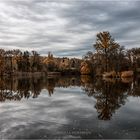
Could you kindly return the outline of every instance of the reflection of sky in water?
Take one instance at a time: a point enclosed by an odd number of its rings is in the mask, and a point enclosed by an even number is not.
[[[67,88],[55,88],[54,94],[50,97],[45,89],[43,89],[39,97],[34,99],[32,98],[28,99],[23,99],[20,101],[10,101],[12,102],[7,101],[0,104],[0,132],[1,138],[81,138],[126,138],[140,138],[140,133],[139,135],[140,128],[140,124],[139,126],[140,120],[139,118],[140,114],[140,110],[139,106],[140,106],[139,98],[133,97],[128,97],[125,105],[118,109],[113,116],[109,121],[98,120],[97,116],[97,112],[95,108],[96,100],[92,97],[88,97],[81,89],[81,87],[72,87]]]

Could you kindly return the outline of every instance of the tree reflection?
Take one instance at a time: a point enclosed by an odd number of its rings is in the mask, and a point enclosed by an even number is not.
[[[52,77],[49,78],[45,77],[41,77],[21,78],[14,77],[10,78],[6,77],[1,77],[0,80],[0,101],[3,102],[7,100],[17,100],[19,101],[24,98],[26,99],[33,98],[37,98],[40,94],[42,89],[46,89],[48,91],[48,95],[51,96],[53,95],[56,87],[62,88],[65,88],[73,86],[78,86],[82,88],[89,97],[94,97],[96,100],[95,108],[96,108],[98,114],[98,118],[102,120],[110,120],[113,114],[118,109],[123,105],[124,105],[128,96],[140,96],[140,78],[135,79],[122,79],[120,80],[116,79],[112,79],[92,78],[91,76],[83,75],[80,77],[73,76],[67,77],[56,77],[58,78]]]
[[[0,84],[0,101],[11,100],[20,100],[23,98],[29,99],[27,98],[32,97],[34,98],[38,96],[39,95],[42,88],[41,89],[41,84],[40,79],[29,78],[19,79],[12,77],[14,78],[7,78],[1,79]]]
[[[125,104],[125,101],[128,95],[127,93],[129,93],[131,85],[131,83],[124,83],[118,80],[112,79],[108,79],[104,80],[102,79],[98,79],[93,81],[93,84],[87,84],[90,85],[89,88],[85,82],[86,86],[84,88],[85,92],[90,96],[93,96],[96,100],[97,101],[95,107],[97,110],[98,114],[98,118],[102,120],[110,120],[113,113],[115,113],[115,111],[123,105]]]
[[[127,89],[125,89],[120,83],[114,82],[116,83],[111,83],[104,81],[103,82],[101,89],[101,93],[95,95],[96,100],[97,98],[97,104],[96,102],[95,108],[96,108],[99,115],[98,116],[99,119],[108,120],[111,118],[113,112],[114,114],[115,110],[121,107],[121,105],[124,105],[125,104],[125,100],[127,96],[127,95],[123,94],[125,93]]]
[[[48,81],[46,85],[46,89],[48,90],[48,94],[51,96],[54,92],[55,84],[57,80],[52,78],[48,79]]]

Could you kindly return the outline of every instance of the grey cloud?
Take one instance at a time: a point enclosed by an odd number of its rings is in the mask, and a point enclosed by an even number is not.
[[[102,31],[110,31],[112,35],[118,42],[122,43],[126,48],[139,47],[139,39],[140,31],[139,26],[140,18],[140,9],[139,11],[140,2],[138,1],[100,1],[72,1],[58,0],[60,1],[52,0],[54,1],[46,0],[48,1],[40,0],[21,0],[23,1],[15,0],[0,0],[0,17],[1,15],[0,24],[0,47],[8,49],[12,49],[16,48],[33,50],[33,49],[38,51],[43,55],[47,54],[49,50],[50,51],[54,52],[56,56],[76,56],[81,57],[89,50],[93,50],[92,46],[96,38],[96,33]]]

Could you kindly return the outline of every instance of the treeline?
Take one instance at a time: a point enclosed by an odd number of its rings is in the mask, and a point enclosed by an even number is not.
[[[49,52],[47,56],[42,57],[38,52],[34,51],[28,52],[30,51],[24,51],[24,52],[18,49],[14,50],[8,50],[0,49],[0,74],[2,75],[7,74],[11,74],[17,72],[54,72],[67,73],[65,74],[76,72],[77,74],[81,74],[100,75],[100,76],[104,74],[105,73],[110,73],[111,76],[115,75],[120,77],[120,74],[125,71],[132,71],[128,74],[132,74],[132,72],[137,73],[140,72],[140,48],[125,49],[124,46],[122,46],[113,39],[109,32],[99,32],[96,37],[96,41],[93,45],[93,46],[95,50],[94,52],[87,52],[83,57],[83,59],[78,59],[74,58],[70,59],[66,57],[64,58],[56,58],[50,53]],[[127,73],[126,74],[123,75],[127,75]]]
[[[85,60],[89,63],[92,68],[90,69],[94,70],[91,72],[97,75],[103,74],[105,72],[116,72],[130,71],[139,72],[140,64],[140,48],[125,49],[125,48],[126,47],[122,46],[113,39],[109,32],[99,32],[96,37],[96,41],[93,45],[95,52],[87,52],[87,54],[83,56],[84,61]]]
[[[29,52],[30,51],[26,51],[22,52],[22,51],[18,49],[14,50],[7,50],[7,51],[3,49],[0,49],[0,73],[2,74],[7,73],[11,73],[15,71],[23,72],[27,72],[42,71],[42,66],[43,68],[40,55],[35,51]]]
[[[28,52],[30,51],[22,51],[18,49],[16,50],[9,50],[5,51],[4,49],[0,49],[0,66],[1,64],[0,70],[0,74],[3,75],[12,74],[10,75],[29,74],[36,72],[47,74],[50,72],[57,72],[65,74],[76,73],[80,74],[79,73],[80,71],[80,67],[81,59],[78,59],[74,58],[70,59],[66,57],[60,58],[55,58],[52,53],[48,52],[48,55],[44,56],[40,56],[40,55],[38,52],[34,51]]]

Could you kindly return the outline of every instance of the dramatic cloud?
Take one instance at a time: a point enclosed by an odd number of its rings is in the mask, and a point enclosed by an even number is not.
[[[42,0],[1,0],[0,3],[0,47],[7,49],[15,49],[30,50],[28,51],[34,50],[39,51],[42,55],[46,55],[49,51],[53,52],[57,56],[65,56],[80,57],[85,54],[89,50],[93,50],[92,46],[95,41],[96,36],[97,32],[104,31],[110,31],[111,35],[122,45],[127,47],[125,48],[139,47],[140,41],[140,30],[139,26],[140,20],[140,11],[139,9],[140,5],[139,1],[100,1],[93,1],[89,0],[85,1],[81,0],[70,1],[64,0],[57,0],[53,1],[47,0],[46,1]]]

